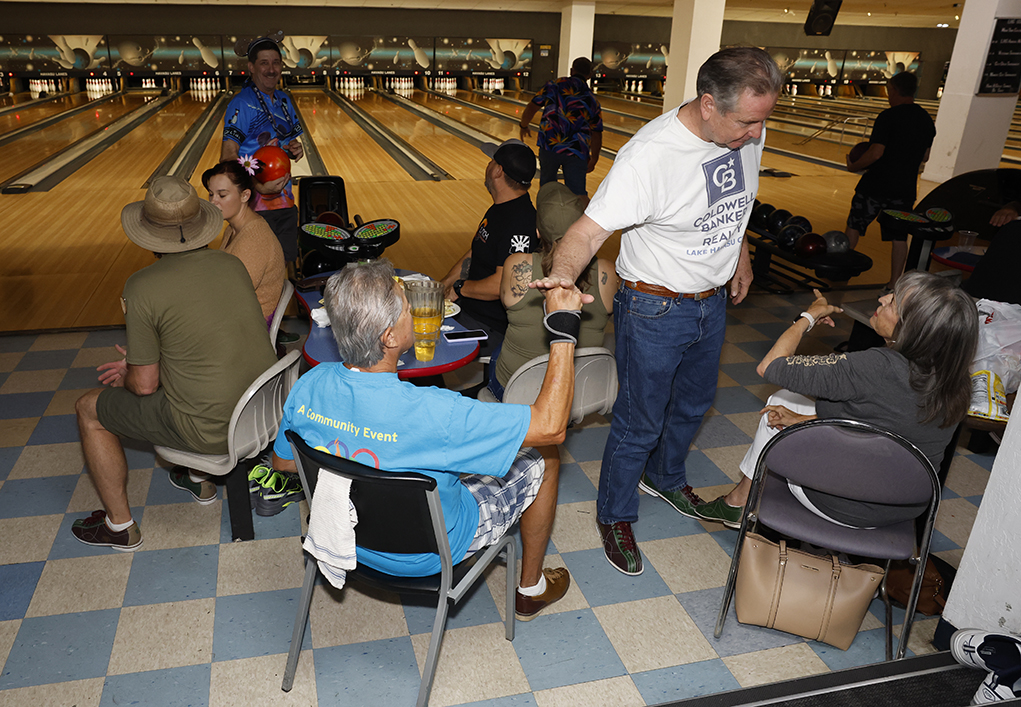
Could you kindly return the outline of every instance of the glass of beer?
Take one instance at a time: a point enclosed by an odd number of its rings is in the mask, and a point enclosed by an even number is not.
[[[405,292],[411,308],[415,338],[415,354],[418,361],[426,362],[433,360],[444,311],[444,288],[441,282],[430,280],[404,280]]]

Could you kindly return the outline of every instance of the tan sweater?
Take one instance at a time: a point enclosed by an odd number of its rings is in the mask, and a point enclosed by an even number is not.
[[[222,239],[221,250],[233,255],[240,259],[250,275],[264,317],[268,318],[273,315],[281,293],[286,273],[282,249],[278,240],[264,219],[255,212],[238,233],[228,224]]]

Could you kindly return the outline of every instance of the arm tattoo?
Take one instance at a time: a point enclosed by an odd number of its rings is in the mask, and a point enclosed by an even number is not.
[[[607,284],[608,278],[608,273],[604,271],[601,278],[601,282],[603,285]]]
[[[459,279],[467,280],[471,264],[471,255],[462,261],[461,271]]]
[[[514,280],[511,287],[511,294],[515,297],[519,298],[524,296],[528,290],[528,285],[531,280],[532,272],[531,264],[527,262],[521,262],[513,266],[512,273]]]

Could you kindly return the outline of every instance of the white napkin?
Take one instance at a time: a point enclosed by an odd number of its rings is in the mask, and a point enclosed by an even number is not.
[[[316,324],[320,328],[326,328],[332,326],[325,308],[317,308],[311,310],[311,315]]]
[[[351,480],[332,473],[320,470],[315,492],[310,505],[310,521],[303,547],[317,560],[319,568],[330,583],[338,589],[343,588],[346,578],[346,571],[356,568],[356,556],[354,528],[358,521],[356,509],[350,499]]]

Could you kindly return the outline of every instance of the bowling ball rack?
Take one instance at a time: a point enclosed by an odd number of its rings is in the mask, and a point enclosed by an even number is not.
[[[745,231],[751,250],[753,281],[755,285],[773,294],[790,294],[800,289],[810,290],[815,289],[826,292],[835,288],[822,278],[835,282],[844,282],[871,269],[873,262],[868,256],[854,251],[838,254],[826,254],[812,258],[801,257],[796,253],[782,248],[773,240],[768,232],[750,227]],[[792,267],[788,263],[815,272],[814,276]],[[862,288],[880,287],[878,285],[863,285]],[[844,287],[840,289],[854,289]]]

